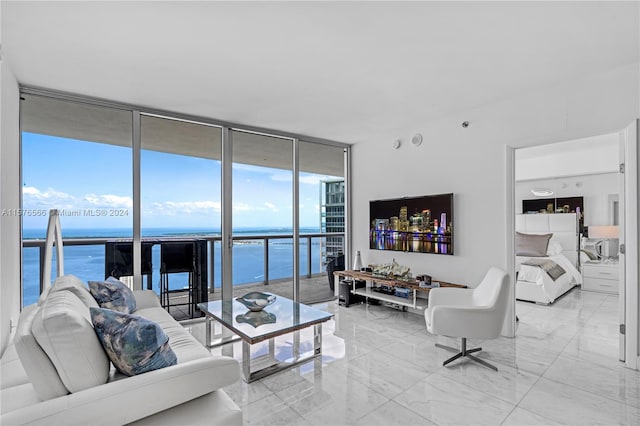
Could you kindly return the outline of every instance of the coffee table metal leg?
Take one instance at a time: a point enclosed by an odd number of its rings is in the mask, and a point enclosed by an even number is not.
[[[270,358],[275,360],[275,338],[271,338],[273,339],[269,339],[268,343],[269,347],[269,354]]]
[[[303,363],[313,360],[317,362],[316,368],[321,368],[322,338],[322,323],[314,324],[313,351],[306,352],[304,357],[301,357],[300,348],[300,334],[298,330],[293,333],[293,357],[291,361],[277,361],[275,358],[275,339],[269,339],[268,345],[269,347],[269,355],[275,363],[267,367],[252,371],[251,366],[251,344],[246,341],[242,340],[242,369],[244,380],[249,383],[280,371],[291,368]]]
[[[249,342],[242,340],[242,369],[244,378],[246,382],[251,382],[251,370],[250,366],[251,362],[251,351]]]
[[[205,337],[206,347],[210,347],[212,346],[211,337],[212,317],[208,315],[206,315],[205,326]]]
[[[321,353],[322,341],[322,323],[321,323],[314,325],[314,355],[320,355]]]
[[[241,339],[240,336],[235,335],[232,331],[228,330],[226,327],[222,327],[221,336],[220,338],[216,338],[214,342],[212,339],[212,329],[214,326],[214,317],[207,315],[205,321],[205,347],[210,348],[216,347],[224,345],[228,343],[235,342]]]
[[[293,359],[295,360],[299,360],[300,358],[300,332],[296,330],[293,334]]]

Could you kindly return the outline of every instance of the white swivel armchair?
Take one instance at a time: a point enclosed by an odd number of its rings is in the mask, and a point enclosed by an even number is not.
[[[428,307],[425,311],[425,319],[428,331],[433,334],[461,338],[461,348],[457,354],[444,362],[443,367],[461,357],[465,356],[481,364],[497,371],[496,367],[470,354],[479,351],[483,348],[467,349],[467,338],[489,339],[496,338],[500,335],[506,312],[508,301],[508,284],[507,275],[502,269],[491,267],[478,287],[471,289],[447,288],[435,288],[430,291],[429,296]],[[437,347],[452,351],[457,353],[458,349],[436,343]]]

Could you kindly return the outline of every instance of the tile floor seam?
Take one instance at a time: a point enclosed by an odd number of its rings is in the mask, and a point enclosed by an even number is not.
[[[359,383],[367,388],[371,391],[377,394],[386,399],[380,406],[392,400],[392,399],[387,397],[379,392],[360,382]],[[290,408],[304,419],[313,424],[312,418],[308,418],[307,416],[302,414],[289,405],[285,402]],[[349,425],[357,423],[357,421],[365,417],[369,412],[361,415],[354,419],[352,419],[352,423],[344,423],[344,425]],[[327,407],[318,407],[318,408],[307,413],[307,415],[311,415]]]
[[[439,426],[448,426],[452,423],[440,423],[435,420],[430,419],[425,417],[419,412],[415,409],[410,406],[406,406],[402,404],[395,399],[393,399],[393,401],[423,418],[427,419],[426,420]],[[472,390],[472,391],[476,391],[476,390],[467,386],[463,384],[463,386],[464,386]],[[495,399],[500,402],[505,402],[501,400],[494,398],[491,396],[489,396],[490,398]],[[441,377],[445,377],[445,379],[447,379],[452,380],[447,377],[440,375]],[[506,416],[502,421],[506,420]],[[457,382],[455,382],[459,384],[461,383]],[[440,401],[436,399],[435,401]],[[480,392],[482,391],[478,391],[476,392]],[[432,373],[435,374],[437,373]]]
[[[538,412],[534,412],[530,410],[520,406],[520,405],[526,398],[532,390],[533,390],[543,377],[543,375],[539,375],[536,379],[534,383],[532,385],[525,393],[515,405],[512,411],[518,408],[531,412],[539,416],[546,418],[551,421],[556,422],[555,420],[547,418]],[[506,417],[505,420],[506,422]]]
[[[511,367],[494,360],[490,360],[493,364],[499,366],[512,369],[516,371],[522,370],[527,374],[531,376],[536,377],[535,381],[529,388],[521,398],[519,398],[517,402],[513,402],[496,395],[491,395],[492,398],[498,399],[509,404],[516,406],[523,400],[526,395],[535,385],[542,376],[536,374],[526,370],[520,369],[516,367]],[[468,386],[465,382],[443,374],[439,373],[443,368],[435,371],[434,374],[438,374],[442,377],[455,381],[460,384],[464,385],[469,388],[481,392],[485,392]],[[485,368],[487,367],[478,366],[478,368]]]
[[[574,389],[600,397],[604,398],[617,403],[631,407],[635,409],[637,408],[640,409],[640,407],[636,407],[629,404],[625,401],[623,401],[613,398],[608,397],[604,394],[598,394],[591,391],[587,389],[579,387],[570,383],[566,383],[557,379],[552,378],[543,376],[542,378],[553,382],[559,384],[570,387]]]
[[[518,404],[513,409],[509,414],[503,421],[500,426],[502,426],[516,409],[523,410],[534,415],[538,417],[541,417],[553,423],[559,423],[558,421],[545,416],[544,415],[537,412],[534,412],[529,409],[522,407]]]

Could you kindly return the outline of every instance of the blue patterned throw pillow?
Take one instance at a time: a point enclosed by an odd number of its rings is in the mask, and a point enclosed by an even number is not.
[[[131,376],[177,364],[177,358],[169,343],[169,338],[158,324],[140,316],[122,313],[111,309],[91,307],[90,312],[95,331],[107,355],[116,368],[125,375]]]
[[[133,292],[123,283],[114,277],[110,277],[103,281],[89,281],[88,283],[90,292],[100,306],[101,307],[111,309],[125,313],[133,313],[136,309],[136,301]]]

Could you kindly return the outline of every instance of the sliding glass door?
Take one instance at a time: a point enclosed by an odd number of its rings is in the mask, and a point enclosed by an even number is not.
[[[157,292],[161,297],[162,303],[178,318],[191,316],[196,302],[205,300],[209,291],[220,291],[221,182],[221,131],[219,127],[164,117],[141,115],[140,179],[141,183],[140,210],[141,214],[141,268],[144,286]]]
[[[234,294],[241,295],[253,289],[269,291],[289,298],[293,297],[293,197],[292,193],[293,171],[293,140],[237,130],[231,130],[231,137],[233,160],[232,184],[233,226],[233,278]]]

